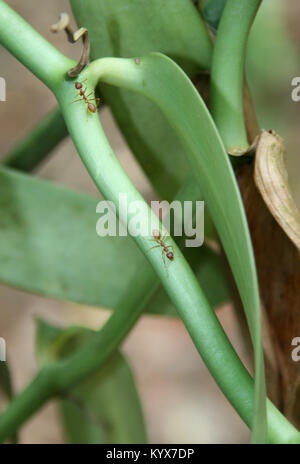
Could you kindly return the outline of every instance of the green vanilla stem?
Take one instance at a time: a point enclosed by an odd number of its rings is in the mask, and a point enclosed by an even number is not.
[[[66,57],[45,39],[11,8],[2,0],[0,0],[0,16],[1,26],[0,43],[23,64],[29,69],[43,82],[52,90],[56,84],[60,81],[65,74],[66,70],[75,65],[74,61]]]
[[[247,135],[244,114],[243,97],[244,75],[244,71],[246,48],[249,33],[251,26],[261,2],[261,0],[227,0],[217,32],[212,62],[211,77],[210,109],[213,117],[227,150],[234,153],[242,152],[247,149],[249,145]]]

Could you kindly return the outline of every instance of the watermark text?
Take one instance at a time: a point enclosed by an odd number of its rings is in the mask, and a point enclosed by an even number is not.
[[[292,351],[291,354],[292,360],[295,362],[299,362],[300,360],[300,337],[294,337],[291,343],[291,345],[295,347]]]
[[[0,337],[0,362],[5,362],[6,360],[6,343],[4,338]]]
[[[0,77],[0,101],[6,101],[6,82],[4,78],[2,77]]]
[[[134,237],[151,237],[157,234],[157,230],[160,229],[159,222],[159,218],[162,222],[163,230],[159,230],[161,236],[169,235],[171,229],[174,236],[186,236],[185,247],[200,247],[204,241],[204,201],[185,201],[181,202],[176,200],[170,203],[166,201],[151,201],[150,207],[143,201],[133,201],[129,202],[125,193],[119,194],[118,207],[111,201],[101,201],[97,204],[96,211],[100,216],[96,224],[96,232],[100,237],[111,236],[127,236],[128,234]]]

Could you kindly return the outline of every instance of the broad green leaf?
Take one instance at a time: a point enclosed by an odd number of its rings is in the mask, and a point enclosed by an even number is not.
[[[212,44],[200,15],[191,1],[181,0],[164,1],[158,0],[84,0],[70,0],[73,12],[79,26],[87,27],[91,38],[91,55],[92,59],[108,56],[124,57],[139,56],[155,51],[165,53],[179,63],[188,74],[192,75],[200,70],[209,68],[212,49]],[[188,174],[189,168],[182,153],[182,148],[175,133],[159,110],[150,102],[133,93],[103,85],[101,90],[128,144],[157,191],[166,200],[172,199]]]
[[[223,143],[207,108],[189,79],[174,61],[160,53],[153,53],[139,59],[115,59],[99,60],[91,65],[90,72],[95,79],[99,78],[108,83],[140,93],[156,104],[166,116],[180,138],[194,175],[198,182],[229,261],[244,307],[253,343],[255,358],[255,396],[254,419],[260,409],[260,423],[255,423],[255,435],[265,439],[265,389],[260,320],[260,304],[256,271],[252,246],[243,204],[234,174]],[[106,68],[101,76],[102,66]]]
[[[68,442],[85,444],[98,443],[146,443],[146,435],[142,411],[131,370],[127,362],[120,352],[116,352],[105,364],[88,378],[70,391],[65,392],[65,396],[60,402],[63,429]],[[37,338],[37,353],[42,364],[68,357],[94,335],[94,331],[80,327],[72,327],[65,329],[54,327],[39,320]]]
[[[130,237],[99,237],[96,233],[96,223],[99,217],[96,213],[97,198],[67,189],[6,168],[0,168],[0,258],[2,264],[0,268],[0,281],[24,290],[63,300],[68,300],[89,305],[115,308],[122,300],[141,266],[150,266],[145,258]],[[210,299],[210,303],[215,306],[229,299],[220,256],[205,246],[197,249],[193,258],[194,266]],[[163,314],[164,310],[160,299],[158,303],[153,300],[151,311]],[[217,289],[213,291],[215,275],[219,278]],[[164,300],[169,307],[167,296],[162,289]],[[177,314],[173,309],[172,314]]]
[[[146,443],[147,441],[143,417],[140,403],[130,368],[124,357],[118,351],[102,369],[71,392],[70,398],[62,401],[62,412],[64,429],[69,442],[74,443],[115,443],[119,444],[126,443]]]
[[[38,179],[3,168],[0,168],[0,253],[1,259],[0,278],[2,282],[25,290],[55,298],[98,306],[114,307],[125,293],[129,283],[134,277],[138,267],[146,260],[129,237],[99,237],[96,233],[96,223],[99,217],[95,210],[99,199],[74,191],[69,190]]]

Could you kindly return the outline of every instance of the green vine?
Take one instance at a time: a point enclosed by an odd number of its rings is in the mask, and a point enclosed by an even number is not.
[[[262,0],[249,0],[245,1],[237,0],[227,0],[217,32],[211,72],[211,111],[216,124],[221,136],[228,151],[233,154],[243,153],[249,146],[245,124],[243,101],[244,71],[245,54],[249,31]]]

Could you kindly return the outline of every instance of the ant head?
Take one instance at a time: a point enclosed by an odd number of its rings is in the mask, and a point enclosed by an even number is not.
[[[157,229],[153,229],[152,232],[153,237],[156,239],[160,239],[161,235],[160,237],[160,233]]]
[[[77,89],[81,89],[82,88],[82,84],[79,82],[75,82],[75,88]]]

